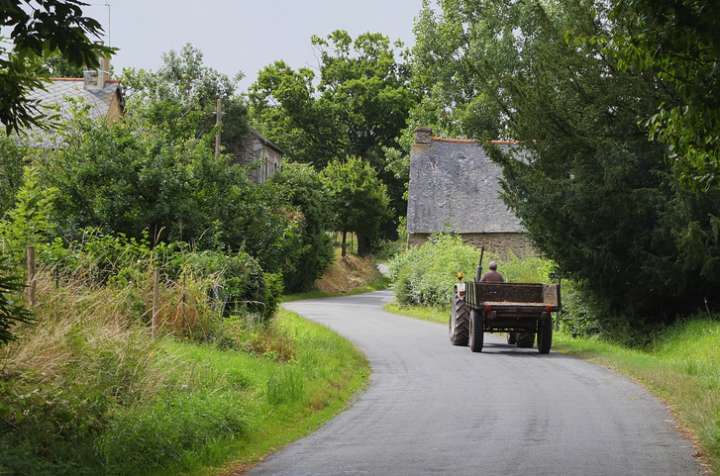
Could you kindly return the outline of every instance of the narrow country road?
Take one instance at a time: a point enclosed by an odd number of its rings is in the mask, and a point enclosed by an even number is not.
[[[444,326],[385,313],[382,308],[392,297],[389,292],[378,292],[359,296],[294,302],[284,305],[307,318],[326,325],[352,340],[367,355],[373,370],[370,386],[350,408],[317,432],[289,446],[251,470],[251,475],[504,475],[653,475],[680,475],[699,474],[691,443],[678,433],[667,410],[643,388],[603,368],[558,353],[542,356],[533,349],[518,349],[503,344],[499,337],[485,336],[490,341],[482,354],[472,354],[468,348],[450,346]]]

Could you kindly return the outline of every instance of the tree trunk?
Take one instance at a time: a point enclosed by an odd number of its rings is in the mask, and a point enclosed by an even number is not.
[[[358,250],[358,256],[367,256],[372,252],[370,240],[361,234],[357,234]]]
[[[347,255],[347,231],[342,231],[341,253],[341,256],[344,257]]]

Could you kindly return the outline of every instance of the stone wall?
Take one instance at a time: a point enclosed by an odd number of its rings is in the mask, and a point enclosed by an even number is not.
[[[484,246],[486,250],[496,253],[502,256],[507,254],[510,251],[519,257],[535,256],[537,253],[526,234],[520,233],[470,233],[458,235],[467,243],[479,248]],[[430,234],[418,234],[409,235],[409,244],[412,246],[422,244],[430,238]]]
[[[251,179],[257,183],[262,183],[270,179],[281,167],[282,156],[280,152],[266,143],[257,133],[251,131],[247,136],[243,142],[242,150],[237,156],[239,163],[246,165],[250,165],[249,175]]]

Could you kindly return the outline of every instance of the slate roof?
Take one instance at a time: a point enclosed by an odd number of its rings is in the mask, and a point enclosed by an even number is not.
[[[71,108],[67,98],[79,98],[85,101],[90,107],[89,114],[92,119],[106,118],[114,96],[122,93],[118,81],[106,81],[104,88],[86,88],[84,78],[52,78],[45,86],[46,91],[38,89],[31,92],[28,98],[40,101],[41,109],[48,108],[48,113],[58,115],[57,119],[69,119]],[[57,145],[55,135],[51,129],[41,130],[35,128],[29,132],[33,145],[41,147],[53,147]]]
[[[476,141],[464,139],[449,139],[434,137],[426,143],[417,143],[413,146],[411,154],[408,211],[407,217],[409,234],[447,232],[464,234],[473,233],[525,233],[519,220],[508,208],[500,196],[501,168],[490,159],[482,145]],[[502,148],[513,147],[512,142],[497,142]]]

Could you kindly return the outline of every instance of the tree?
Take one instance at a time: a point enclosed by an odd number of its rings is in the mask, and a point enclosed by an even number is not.
[[[12,138],[5,135],[0,135],[0,219],[2,219],[6,212],[13,208],[15,201],[15,196],[22,183],[23,169],[26,151],[17,141]]]
[[[337,227],[342,233],[342,256],[347,256],[346,237],[348,232],[355,232],[358,236],[358,251],[360,255],[365,255],[372,251],[379,241],[381,228],[390,213],[386,187],[370,164],[356,157],[352,157],[344,161],[333,161],[323,170],[321,176],[330,197],[330,202],[335,214],[335,222]]]
[[[279,61],[262,69],[259,73],[257,80],[249,87],[250,116],[253,123],[270,139],[277,143],[287,154],[289,159],[299,162],[312,164],[319,169],[325,166],[335,158],[344,156],[349,147],[346,126],[341,120],[341,112],[338,106],[326,98],[319,97],[314,83],[315,73],[308,68],[302,68],[296,71],[283,62]]]
[[[688,0],[614,0],[611,19],[618,25],[607,45],[608,53],[619,58],[619,67],[640,74],[652,74],[661,87],[673,91],[673,99],[659,104],[655,113],[647,118],[651,136],[670,146],[671,158],[676,161],[676,169],[684,186],[698,193],[720,188],[720,99],[716,93],[720,87],[720,71],[717,66],[720,55],[720,3]]]
[[[0,240],[2,245],[15,264],[21,263],[27,247],[39,245],[46,242],[55,235],[54,204],[58,191],[52,187],[45,187],[40,183],[37,171],[30,167],[25,167],[23,175],[23,182],[17,194],[15,206],[7,213],[7,220],[0,222]]]
[[[125,120],[110,124],[89,118],[86,107],[76,111],[75,115],[58,129],[64,144],[63,148],[46,152],[47,156],[40,159],[43,183],[58,188],[57,205],[59,224],[65,238],[74,238],[84,227],[96,227],[138,238],[142,237],[144,230],[149,230],[152,236],[162,233],[162,238],[171,241],[193,241],[203,248],[221,243],[236,248],[240,247],[243,240],[238,222],[251,213],[243,207],[252,205],[243,197],[251,186],[244,171],[226,156],[215,158],[210,144],[212,137],[176,137],[160,127],[147,122],[142,116],[127,116]]]
[[[149,122],[164,128],[166,133],[180,137],[200,137],[213,131],[216,124],[216,111],[218,98],[222,104],[222,143],[227,151],[237,154],[242,148],[244,139],[248,131],[247,116],[247,109],[243,100],[235,94],[237,83],[242,77],[242,72],[231,78],[205,65],[202,52],[190,44],[185,44],[180,52],[171,51],[163,55],[163,63],[157,72],[143,70],[125,69],[121,80],[126,90],[128,114],[141,115]]]
[[[609,314],[619,313],[626,318],[661,320],[699,308],[720,289],[718,236],[711,231],[720,213],[718,198],[690,196],[678,188],[665,145],[649,140],[644,122],[661,104],[674,102],[673,92],[659,87],[654,76],[624,70],[605,47],[613,37],[616,26],[603,2],[526,0],[521,2],[441,0],[439,13],[426,5],[416,29],[418,37],[414,70],[430,72],[420,77],[427,95],[420,113],[436,119],[444,127],[483,139],[495,136],[518,139],[522,146],[503,150],[491,148],[492,157],[504,166],[504,198],[520,218],[540,251],[555,261],[565,275],[576,280],[588,298],[603,305]]]
[[[39,124],[42,116],[38,101],[29,98],[30,91],[43,88],[42,62],[44,56],[59,53],[72,66],[98,67],[100,57],[111,55],[114,50],[95,42],[104,31],[96,20],[83,15],[82,8],[86,3],[76,0],[6,0],[0,6],[0,29],[8,31],[12,49],[0,42],[0,121],[5,127],[7,132],[15,131]]]
[[[22,323],[29,323],[31,320],[31,315],[27,309],[22,305],[20,294],[24,287],[23,280],[10,272],[4,263],[0,260],[0,345],[1,345],[13,340],[12,328],[17,324]]]
[[[398,42],[392,44],[386,36],[378,33],[365,33],[354,39],[345,31],[338,30],[323,38],[314,35],[311,43],[319,50],[320,60],[318,79],[312,70],[305,68],[294,70],[281,61],[263,69],[249,91],[251,119],[256,123],[262,132],[288,152],[291,159],[321,168],[333,160],[355,155],[369,162],[380,175],[391,195],[392,205],[396,215],[405,214],[406,202],[403,197],[403,183],[384,168],[384,147],[398,147],[398,136],[405,127],[409,112],[417,97],[409,86],[410,77],[402,44]]]
[[[285,163],[280,172],[272,177],[270,185],[274,189],[278,204],[287,207],[287,212],[298,217],[300,240],[299,246],[300,252],[293,269],[284,272],[285,289],[294,292],[308,290],[324,272],[333,259],[333,250],[332,241],[328,234],[332,224],[327,221],[331,211],[328,197],[318,173],[308,164]]]

